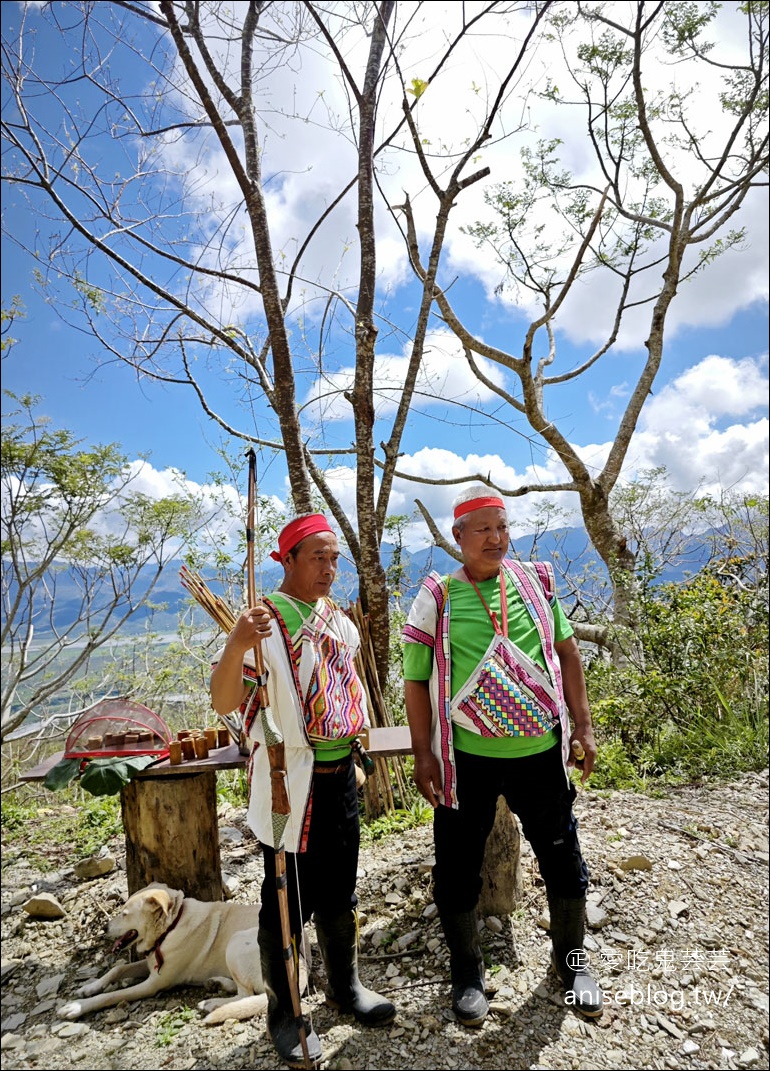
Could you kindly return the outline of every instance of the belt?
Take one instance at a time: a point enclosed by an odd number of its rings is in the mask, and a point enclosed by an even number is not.
[[[327,764],[316,762],[313,770],[314,776],[320,774],[339,774],[348,772],[352,761],[352,754],[341,762],[333,764]]]

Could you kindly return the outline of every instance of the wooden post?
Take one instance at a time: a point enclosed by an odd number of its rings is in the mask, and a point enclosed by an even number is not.
[[[223,896],[220,862],[216,799],[216,773],[211,771],[132,779],[121,791],[121,804],[126,843],[126,870],[129,896],[154,881],[164,883],[196,899],[209,902],[221,900]]]
[[[521,900],[523,888],[520,860],[520,833],[517,819],[511,813],[504,798],[500,796],[497,802],[495,822],[487,842],[482,870],[482,887],[478,907],[479,916],[484,917],[492,915],[504,917],[510,915]]]

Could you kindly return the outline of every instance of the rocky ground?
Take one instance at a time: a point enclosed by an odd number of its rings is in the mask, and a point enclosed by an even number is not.
[[[587,947],[605,989],[606,1008],[600,1019],[587,1022],[565,1007],[549,972],[544,893],[527,848],[523,851],[524,901],[511,919],[486,918],[482,936],[487,955],[492,1012],[481,1030],[459,1028],[449,1008],[446,956],[430,895],[431,830],[424,827],[377,842],[362,853],[359,886],[363,938],[360,969],[365,982],[394,999],[400,1012],[393,1026],[368,1031],[324,1007],[322,969],[315,954],[313,988],[306,1002],[323,1044],[326,1068],[395,1069],[506,1068],[768,1068],[768,773],[726,784],[715,783],[669,790],[656,799],[625,792],[580,791],[576,805],[584,851],[593,872]],[[118,867],[100,877],[84,881],[68,868],[47,876],[33,872],[18,849],[3,851],[2,894],[2,1068],[163,1069],[281,1068],[267,1040],[263,1019],[203,1028],[197,1006],[203,991],[179,988],[155,999],[109,1009],[75,1023],[58,1019],[56,1009],[73,997],[83,979],[104,971],[111,962],[104,931],[107,916],[126,896],[125,873]],[[228,808],[220,815],[224,866],[233,896],[249,901],[258,898],[261,856],[239,813]],[[34,920],[21,905],[41,890],[53,894],[67,912],[60,920]]]

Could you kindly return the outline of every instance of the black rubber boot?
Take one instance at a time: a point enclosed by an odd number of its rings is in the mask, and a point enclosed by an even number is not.
[[[324,960],[329,984],[327,1003],[333,1008],[343,1013],[352,1013],[358,1022],[368,1026],[381,1026],[392,1022],[396,1014],[396,1008],[390,1001],[365,987],[358,977],[358,930],[356,913],[352,909],[334,917],[315,914],[315,923],[319,946]]]
[[[552,942],[551,963],[564,987],[566,1004],[589,1017],[599,1017],[603,1010],[603,994],[601,988],[588,970],[586,954],[583,947],[585,932],[585,898],[568,899],[549,896],[550,926]]]
[[[280,936],[260,927],[258,937],[262,974],[268,999],[267,1026],[269,1036],[281,1059],[291,1068],[305,1068],[306,1062],[301,1043],[298,1021],[294,1012],[282,940]],[[320,1041],[307,1019],[302,1019],[310,1064],[315,1066],[321,1061],[322,1053]]]
[[[450,955],[450,968],[452,987],[452,1009],[459,1023],[467,1027],[481,1027],[489,1011],[489,1005],[485,995],[484,977],[485,967],[478,934],[477,916],[474,910],[460,913],[440,912],[440,917]]]

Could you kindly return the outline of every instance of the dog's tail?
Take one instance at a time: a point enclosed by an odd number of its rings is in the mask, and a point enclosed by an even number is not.
[[[267,997],[265,993],[249,995],[242,997],[228,998],[202,1001],[198,1004],[199,1009],[209,1012],[203,1020],[203,1026],[219,1025],[230,1019],[243,1020],[255,1017],[265,1013],[267,1006]]]

